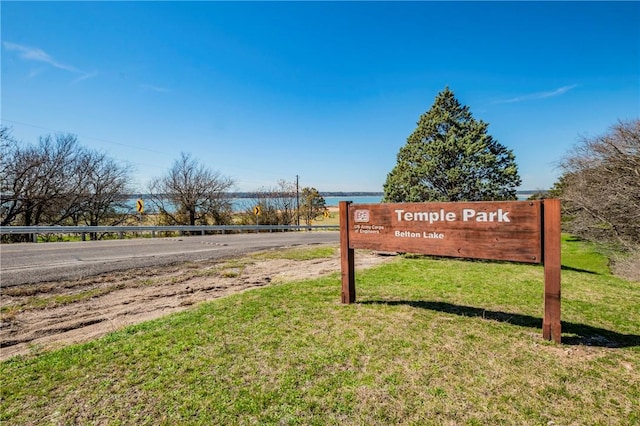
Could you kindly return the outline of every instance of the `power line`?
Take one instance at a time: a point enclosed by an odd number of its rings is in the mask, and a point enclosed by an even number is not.
[[[168,155],[167,153],[147,148],[139,147],[126,144],[93,137],[84,135],[76,134],[78,133],[53,129],[37,125],[4,118],[1,118],[2,121],[25,126],[40,129],[45,130],[49,132],[62,133],[69,133],[74,134],[78,137],[82,139],[88,139],[109,144],[135,149],[143,151],[152,152],[157,154]]]
[[[48,132],[61,133],[67,133],[74,134],[81,139],[88,139],[112,145],[119,146],[142,151],[150,152],[166,156],[171,156],[171,154],[156,150],[126,144],[122,143],[94,137],[82,135],[72,132],[53,129],[38,125],[5,118],[3,116],[0,121],[29,127],[44,130]],[[257,169],[251,166],[236,164],[227,162],[225,167],[238,170],[241,172],[248,171],[258,172],[263,175],[282,179],[282,176],[272,170],[263,170]],[[130,165],[151,167],[160,169],[159,165],[146,163],[138,161],[132,161],[128,159],[120,159],[119,161]],[[262,179],[258,181],[247,179],[239,179],[238,182],[242,182],[246,184],[253,183],[259,185],[270,179]]]

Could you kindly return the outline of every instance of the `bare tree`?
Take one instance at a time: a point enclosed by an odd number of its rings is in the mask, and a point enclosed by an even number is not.
[[[104,154],[89,150],[79,145],[76,137],[68,134],[49,135],[41,137],[37,145],[19,146],[4,129],[0,129],[3,147],[1,176],[2,180],[1,192],[2,196],[1,221],[2,226],[14,225],[69,224],[78,224],[81,220],[90,225],[103,224],[109,215],[113,215],[124,208],[122,196],[127,190],[130,174],[129,169],[118,165]]]
[[[11,128],[7,126],[0,125],[0,162],[5,156],[5,152],[9,149],[16,144],[16,142],[11,133]]]
[[[161,216],[171,224],[185,224],[189,225],[204,224],[225,224],[230,223],[232,216],[232,204],[227,192],[233,185],[233,180],[209,169],[195,160],[190,155],[182,153],[165,176],[153,179],[149,187],[150,201],[158,210]]]
[[[14,162],[18,148],[17,142],[11,133],[11,128],[6,126],[0,125],[0,225],[6,226],[12,223],[16,218],[20,210],[20,206],[17,199],[14,195],[16,192],[16,186],[20,186],[16,182]]]
[[[296,222],[296,188],[295,183],[280,180],[274,188],[264,188],[260,189],[253,194],[256,196],[247,199],[241,219],[241,223],[246,224],[277,225],[290,225]],[[254,211],[255,206],[260,208],[260,214],[256,215]]]
[[[74,135],[56,135],[55,140],[50,136],[41,137],[38,146],[16,147],[10,153],[11,157],[3,171],[2,203],[3,207],[2,225],[13,224],[17,221],[26,226],[41,224],[58,224],[71,216],[78,208],[77,199],[81,178],[75,161],[81,150]]]
[[[311,225],[313,220],[323,213],[326,209],[325,205],[325,201],[316,188],[305,187],[301,191],[301,199],[300,212],[305,221],[305,225]]]
[[[85,171],[82,177],[81,198],[78,211],[74,218],[76,224],[81,221],[90,226],[105,225],[114,225],[122,223],[131,213],[134,208],[127,203],[126,194],[131,193],[130,182],[131,167],[120,165],[103,153],[95,151],[87,151],[78,158],[79,168]],[[97,235],[92,233],[91,238],[96,239]]]
[[[624,248],[640,245],[640,120],[620,122],[603,135],[594,137],[584,137],[576,147],[563,158],[561,165],[563,172],[560,189],[566,216],[569,220],[565,223],[571,232],[586,239],[616,243]]]

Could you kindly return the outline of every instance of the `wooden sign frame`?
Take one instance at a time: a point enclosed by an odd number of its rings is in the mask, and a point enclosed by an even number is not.
[[[543,338],[557,343],[561,342],[561,298],[560,199],[547,199],[533,201],[467,202],[445,203],[398,203],[356,204],[346,201],[339,202],[342,294],[341,299],[344,304],[354,303],[356,299],[355,282],[355,249],[366,249],[414,253],[450,257],[485,259],[544,264],[544,297]]]

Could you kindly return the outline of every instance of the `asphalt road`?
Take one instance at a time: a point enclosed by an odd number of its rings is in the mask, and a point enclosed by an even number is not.
[[[180,262],[227,258],[255,251],[282,247],[339,242],[339,231],[334,231],[321,232],[298,232],[247,234],[231,234],[166,238],[118,240],[53,243],[35,243],[4,244],[0,246],[0,286],[5,287],[49,281],[54,281],[84,277],[109,272],[145,267],[166,265]]]

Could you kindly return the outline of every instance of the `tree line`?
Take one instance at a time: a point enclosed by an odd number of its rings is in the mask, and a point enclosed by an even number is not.
[[[103,153],[81,146],[74,135],[42,136],[37,144],[22,146],[12,136],[8,127],[0,127],[0,141],[2,152],[0,159],[0,193],[1,197],[0,218],[0,226],[21,225],[25,226],[42,225],[93,225],[104,224],[113,225],[121,223],[125,219],[128,208],[121,194],[129,193],[130,169],[121,165]]]
[[[12,136],[10,127],[0,126],[0,226],[71,225],[85,225],[89,226],[131,224],[136,212],[127,195],[134,192],[132,185],[132,169],[115,161],[104,153],[81,146],[75,135],[63,134],[41,136],[37,144],[23,145]],[[235,183],[232,179],[210,169],[184,152],[165,174],[152,179],[148,187],[148,202],[157,213],[156,225],[219,225],[255,223],[277,225],[297,225],[301,216],[307,225],[324,212],[325,207],[323,198],[315,188],[302,188],[301,192],[291,183],[280,181],[276,187],[256,191],[260,215],[254,214],[256,199],[241,213],[234,212],[229,192]],[[100,237],[92,233],[91,238]]]
[[[616,122],[605,134],[582,138],[562,159],[559,164],[562,174],[549,193],[550,196],[558,197],[562,199],[564,227],[567,231],[586,240],[610,244],[625,251],[640,250],[640,119]]]

